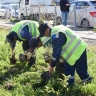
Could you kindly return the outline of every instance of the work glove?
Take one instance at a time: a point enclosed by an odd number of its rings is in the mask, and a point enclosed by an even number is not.
[[[27,54],[29,52],[29,48],[28,50],[26,50],[25,49],[24,54]]]
[[[28,61],[29,59],[28,66],[30,66],[31,67],[34,63],[35,65],[36,60],[36,56],[35,51],[32,53],[28,52],[27,55]]]
[[[21,54],[20,53],[19,58],[20,62],[28,61],[28,66],[30,66],[31,67],[34,63],[35,65],[36,58],[30,57],[28,60],[27,55]]]
[[[19,55],[19,59],[21,62],[28,61],[28,66],[30,66],[30,67],[34,64],[35,64],[36,59],[35,52],[31,53],[27,50],[28,51],[24,51],[25,54],[21,54]]]
[[[27,60],[31,60],[30,59],[32,55],[33,54],[29,52],[25,55],[27,55]]]
[[[25,55],[27,55],[27,59],[30,60],[31,57],[34,57],[35,59],[36,55],[35,52],[36,54],[35,50],[33,53],[29,52],[29,50],[25,50],[27,51],[24,51]]]

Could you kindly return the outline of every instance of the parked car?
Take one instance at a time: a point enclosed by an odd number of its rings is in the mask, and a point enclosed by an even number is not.
[[[77,0],[72,2],[71,1],[70,12],[69,10],[68,24],[74,24],[75,19],[76,21],[76,26],[81,26],[85,28],[94,27],[95,26],[96,28],[96,0]],[[61,17],[59,13],[58,19],[59,18],[58,20],[60,21]],[[75,12],[74,10],[75,7]],[[76,15],[76,20],[75,18]]]
[[[9,4],[9,6],[11,17],[15,17],[15,15],[17,19],[18,18],[18,14],[19,4]]]
[[[8,5],[0,5],[0,17],[5,18],[10,18],[10,14],[11,16]]]

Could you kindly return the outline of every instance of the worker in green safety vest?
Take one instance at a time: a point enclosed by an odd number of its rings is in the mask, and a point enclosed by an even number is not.
[[[25,53],[29,52],[29,41],[31,37],[38,37],[39,36],[39,32],[38,29],[39,23],[35,21],[28,20],[24,20],[22,21],[21,21],[15,24],[11,29],[9,33],[6,37],[6,40],[9,42],[12,49],[12,54],[14,54],[14,50],[16,43],[17,40],[21,42],[22,41],[23,41],[22,46]]]
[[[52,51],[51,43],[51,39],[47,37],[38,38],[40,37],[34,38],[34,37],[29,40],[29,45],[33,55],[33,52],[34,54],[35,49],[40,47],[43,46],[44,48],[44,58],[45,62],[49,62],[50,57],[51,59],[52,54],[51,50]],[[27,59],[26,57],[25,59],[26,53],[24,57],[24,54],[22,54],[19,56],[19,60],[23,62],[28,60],[30,56],[27,55]],[[48,49],[48,50],[47,51],[47,49]],[[49,49],[50,49],[50,50],[49,51]],[[29,55],[30,55],[30,54],[29,53]]]
[[[61,55],[63,59],[64,58],[65,62],[64,60],[64,73],[66,76],[70,75],[68,82],[69,86],[70,85],[74,84],[74,77],[75,69],[77,73],[82,81],[83,82],[87,82],[92,80],[92,79],[89,75],[87,71],[87,57],[86,52],[87,44],[78,36],[70,29],[63,25],[60,25],[52,27],[53,28],[49,27],[46,23],[44,23],[40,25],[38,29],[39,29],[40,35],[40,37],[47,36],[45,37],[50,37],[52,41],[52,45],[53,49],[52,59],[49,65],[50,65],[49,68],[49,74],[51,74],[54,70],[54,68],[60,57]]]
[[[42,46],[45,48],[43,48],[44,50],[44,54],[43,54],[45,62],[50,64],[52,56],[53,48],[52,47],[51,38],[49,37],[43,36],[45,37],[39,38],[40,37],[34,38],[34,37],[30,39],[29,44],[30,50],[31,48],[31,50],[33,54],[37,47],[38,48]],[[59,77],[62,78],[62,74],[64,70],[63,65],[64,67],[64,59],[62,57],[59,59],[59,63],[58,61],[56,65],[56,70],[55,70]],[[29,59],[34,57],[34,55],[30,56],[30,54],[20,54],[19,56],[19,60],[22,62],[31,60]],[[33,63],[34,61],[34,59],[30,59],[32,60]]]

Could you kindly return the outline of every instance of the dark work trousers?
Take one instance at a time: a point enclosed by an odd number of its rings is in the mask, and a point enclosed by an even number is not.
[[[80,57],[76,62],[75,65],[71,66],[66,62],[64,62],[64,73],[66,76],[70,75],[72,76],[69,76],[73,78],[69,78],[69,83],[74,83],[74,74],[76,69],[77,74],[78,74],[81,80],[87,79],[89,76],[88,72],[87,71],[87,57],[86,50],[85,50]]]
[[[23,50],[25,51],[29,49],[29,41],[23,41],[22,46]]]

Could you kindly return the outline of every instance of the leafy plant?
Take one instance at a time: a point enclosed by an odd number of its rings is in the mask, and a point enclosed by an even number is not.
[[[19,22],[21,20],[13,18],[9,20],[12,22]]]
[[[88,62],[88,70],[90,74],[93,78],[93,79],[92,83],[88,84],[83,84],[79,82],[81,82],[80,79],[76,73],[75,78],[75,82],[74,86],[70,87],[67,87],[67,82],[68,77],[64,76],[65,79],[61,79],[57,77],[59,76],[54,72],[52,77],[44,86],[40,87],[39,87],[35,90],[34,91],[33,86],[35,83],[40,84],[41,80],[41,74],[46,71],[49,64],[47,63],[45,63],[43,55],[44,51],[44,48],[42,47],[36,50],[36,65],[35,63],[32,67],[28,67],[28,64],[25,62],[22,63],[18,60],[16,64],[10,64],[9,59],[11,55],[11,52],[10,47],[8,43],[5,43],[6,35],[8,34],[9,28],[7,27],[0,27],[0,96],[96,96],[96,61],[96,46],[88,46],[87,50]],[[19,54],[22,53],[23,53],[22,47],[22,43],[18,42],[17,41],[17,45],[15,49],[16,53],[16,58],[18,59]],[[7,89],[10,87],[13,89],[11,90]],[[6,88],[5,84],[6,85],[7,83],[7,88]],[[51,55],[50,52],[49,55]]]

